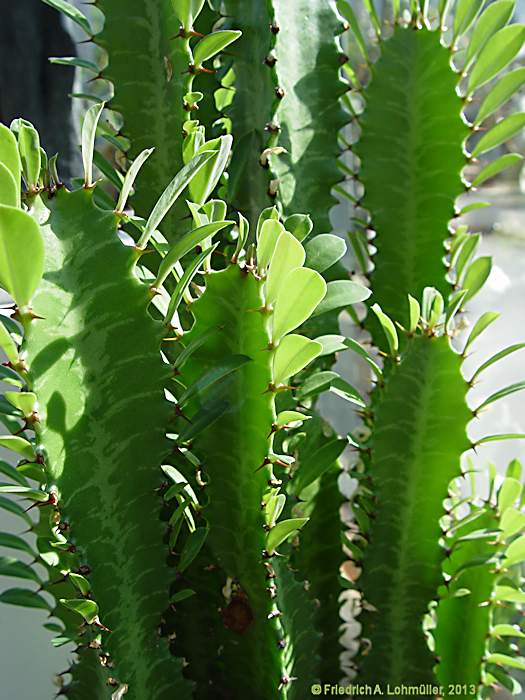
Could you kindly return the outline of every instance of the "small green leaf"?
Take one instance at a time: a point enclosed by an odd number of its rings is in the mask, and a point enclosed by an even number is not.
[[[235,251],[232,257],[232,262],[237,262],[241,252],[245,246],[249,233],[249,222],[239,211],[238,215],[239,219],[238,228],[238,237]]]
[[[336,372],[330,371],[321,371],[308,376],[299,388],[296,394],[298,400],[302,401],[307,398],[317,396],[325,391],[329,390],[335,380],[339,378],[339,376]]]
[[[42,609],[50,611],[51,607],[44,598],[39,593],[26,589],[14,588],[4,591],[0,596],[0,602],[17,606],[32,608]]]
[[[328,282],[326,294],[321,303],[317,306],[312,315],[314,317],[330,311],[346,308],[356,303],[366,300],[371,294],[371,290],[361,284],[348,280],[337,280]]]
[[[37,502],[47,502],[50,495],[40,490],[18,485],[2,485],[0,487],[0,494],[9,494],[15,496],[19,496]]]
[[[322,345],[315,341],[296,334],[290,334],[282,339],[275,351],[273,363],[273,383],[277,385],[281,384],[299,372],[318,356],[322,350]]]
[[[409,293],[408,297],[409,305],[409,326],[408,331],[413,334],[416,330],[421,316],[421,310],[419,302],[413,297]]]
[[[465,305],[470,300],[482,289],[490,274],[492,267],[492,258],[488,256],[484,256],[476,259],[468,269],[462,282],[462,288],[467,291],[464,301]]]
[[[499,400],[515,393],[521,391],[525,389],[525,380],[511,385],[504,388],[492,394],[479,405],[475,410],[476,413],[482,410],[491,404]]]
[[[506,540],[516,534],[525,531],[525,513],[511,506],[507,506],[502,515],[500,521],[500,526],[502,533],[502,539]]]
[[[475,123],[477,126],[481,123],[509,100],[515,92],[517,92],[525,83],[525,66],[505,74],[488,93],[482,102],[477,115]]]
[[[338,335],[325,335],[318,337],[314,339],[321,344],[322,350],[319,356],[325,356],[333,354],[338,352],[345,351],[349,348],[345,343],[345,337]]]
[[[13,466],[4,461],[0,461],[0,472],[9,478],[16,483],[22,486],[28,486],[29,484],[26,478]]]
[[[6,391],[4,395],[7,401],[22,412],[26,418],[31,416],[36,411],[37,398],[35,394],[31,392],[20,392]]]
[[[468,93],[471,94],[476,90],[488,82],[509,64],[521,50],[525,39],[525,26],[518,24],[512,24],[501,29],[490,38],[480,52],[478,59],[471,72],[468,85]]]
[[[195,558],[201,549],[208,535],[208,528],[204,527],[200,527],[190,534],[187,539],[182,550],[178,567],[178,572],[183,572],[191,563]]]
[[[233,224],[233,221],[220,221],[206,224],[195,229],[186,234],[172,246],[160,264],[158,274],[153,286],[160,287],[164,282],[173,268],[180,259],[207,239],[211,238],[221,230]]]
[[[183,589],[175,594],[171,599],[172,604],[173,603],[180,602],[194,595],[195,595],[195,591],[194,591],[190,589]]]
[[[0,509],[10,513],[23,519],[28,525],[32,524],[31,518],[30,518],[22,507],[11,499],[0,496]]]
[[[212,58],[223,50],[241,36],[242,32],[235,30],[222,30],[220,31],[215,31],[202,38],[195,47],[193,54],[195,67],[200,67],[206,61]]]
[[[399,346],[399,341],[396,328],[392,321],[382,310],[378,304],[374,304],[371,308],[376,315],[383,329],[391,354],[396,356]]]
[[[236,354],[231,356],[229,359],[213,367],[208,371],[204,375],[185,390],[179,399],[179,406],[182,406],[194,397],[208,390],[213,386],[241,368],[241,367],[252,360],[249,356]]]
[[[525,535],[522,536],[513,541],[508,547],[505,554],[506,555],[503,564],[506,568],[525,561]]]
[[[341,397],[362,408],[366,407],[366,403],[360,393],[355,388],[339,376],[333,380],[329,389],[333,393]]]
[[[311,217],[306,214],[293,214],[285,219],[285,228],[300,241],[304,240],[309,236],[313,229],[313,223]]]
[[[454,18],[454,39],[460,36],[468,30],[474,20],[480,9],[480,4],[479,0],[457,0],[456,8]]]
[[[468,349],[475,340],[495,321],[499,318],[500,314],[496,312],[485,312],[475,323],[469,335],[464,347],[463,354],[465,354]]]
[[[39,226],[31,216],[22,210],[0,204],[0,276],[2,283],[20,308],[28,305],[42,278],[44,261],[44,245]]]
[[[18,536],[8,533],[0,533],[0,547],[3,547],[15,550],[24,552],[29,555],[33,557],[35,556],[35,553],[29,544],[25,540]]]
[[[292,424],[297,423],[301,423],[307,420],[311,420],[311,417],[296,411],[283,411],[278,414],[275,423],[276,429],[281,429]]]
[[[78,57],[51,57],[48,59],[51,64],[68,66],[72,67],[85,69],[96,74],[99,74],[99,67],[94,62]],[[100,103],[100,99],[98,96],[93,98],[96,103]]]
[[[325,473],[334,464],[348,444],[347,440],[337,438],[333,438],[310,452],[302,459],[298,470],[291,483],[291,488],[294,494],[299,495],[303,489],[304,489]]]
[[[466,206],[461,209],[458,214],[458,217],[462,217],[473,211],[493,206],[493,204],[486,202],[474,202]]]
[[[269,265],[279,238],[285,230],[283,225],[277,220],[273,219],[268,219],[262,223],[257,242],[257,262],[259,273],[262,273]]]
[[[279,212],[276,206],[264,208],[258,218],[256,233],[256,241],[258,242],[263,225],[265,221],[270,220],[279,220]]]
[[[495,363],[513,353],[520,350],[525,348],[525,343],[518,343],[498,352],[481,365],[475,372],[472,377],[470,381],[471,383],[484,371]]]
[[[42,0],[47,4],[54,8],[77,24],[79,26],[91,37],[93,34],[90,24],[84,14],[74,6],[65,0]]]
[[[175,14],[181,23],[184,29],[189,32],[193,29],[193,24],[195,19],[200,13],[205,2],[205,0],[172,0],[172,6]]]
[[[30,442],[21,437],[11,435],[9,436],[0,436],[0,446],[19,454],[26,459],[30,461],[35,460],[35,454],[34,449]]]
[[[341,15],[349,24],[363,57],[367,60],[368,58],[367,46],[358,21],[351,5],[347,0],[336,0],[337,10]]]
[[[507,508],[514,506],[515,502],[520,498],[522,491],[522,484],[518,480],[508,477],[504,479],[498,493],[498,508],[501,514],[505,512]]]
[[[451,265],[455,270],[457,279],[460,280],[464,269],[471,259],[476,250],[480,240],[480,234],[467,234],[461,241],[451,258]]]
[[[142,235],[137,244],[137,248],[144,249],[153,233],[158,227],[179,196],[199,171],[215,154],[214,152],[206,152],[196,156],[186,165],[177,174],[165,190],[157,202],[147,221]]]
[[[40,578],[31,566],[14,558],[1,556],[0,559],[0,576],[5,576],[27,580],[30,580],[40,584],[42,583]]]
[[[504,440],[508,440],[525,439],[525,434],[521,433],[506,433],[502,434],[496,434],[484,437],[476,441],[475,446]]]
[[[18,349],[16,344],[8,331],[4,325],[0,322],[0,348],[5,354],[9,362],[15,365],[18,361]],[[1,242],[2,230],[2,217],[1,204],[0,206],[0,240]]]
[[[520,638],[525,638],[525,634],[522,632],[518,626],[509,624],[502,623],[494,626],[491,630],[491,636],[496,638],[510,636]]]
[[[509,602],[523,604],[525,603],[525,592],[507,585],[500,585],[495,587],[494,599],[504,602]]]
[[[198,151],[197,155],[206,153],[211,151],[213,155],[199,170],[189,183],[189,190],[192,200],[200,204],[204,203],[212,193],[224,171],[227,164],[232,146],[232,137],[229,135],[224,135],[211,141],[205,142]]]
[[[466,290],[462,290],[455,292],[450,296],[446,316],[445,327],[448,334],[453,330],[454,325],[454,321],[456,314],[463,308],[464,301],[466,294]]]
[[[11,129],[0,123],[0,161],[9,171],[14,179],[17,190],[17,207],[20,200],[21,164],[17,140]]]
[[[272,339],[275,344],[282,336],[292,331],[309,318],[314,310],[325,296],[327,287],[326,283],[318,272],[306,268],[296,268],[286,275],[279,296],[276,302],[273,317]]]
[[[305,245],[306,257],[305,265],[310,268],[322,273],[341,259],[346,252],[346,243],[341,237],[329,234],[322,234],[316,236]]]
[[[182,300],[186,291],[201,267],[205,259],[213,253],[219,244],[217,243],[199,254],[190,264],[185,270],[182,276],[176,286],[169,303],[165,318],[166,323],[170,323]]]
[[[265,515],[267,524],[271,527],[274,527],[284,508],[286,503],[286,497],[284,494],[280,494],[276,492],[272,492],[270,497],[266,505],[266,511]]]
[[[494,653],[488,655],[487,660],[486,658],[487,663],[492,663],[501,666],[525,670],[525,658],[521,657],[513,656],[513,657],[500,653]]]
[[[84,169],[84,187],[89,188],[93,187],[93,159],[97,129],[100,117],[105,106],[104,102],[92,106],[86,111],[82,126],[81,139],[81,143],[82,157]]]
[[[69,572],[69,578],[74,585],[83,595],[87,595],[91,588],[89,581],[83,576],[73,572]]]
[[[98,617],[99,611],[98,606],[94,601],[86,599],[60,599],[60,603],[65,607],[82,616],[88,624],[92,624],[96,621],[98,621]]]
[[[515,6],[515,0],[497,0],[485,10],[479,18],[472,32],[467,50],[465,62],[468,64],[484,46],[490,37],[510,20],[513,14]]]
[[[40,141],[38,133],[32,124],[24,120],[19,120],[18,145],[22,164],[22,168],[24,176],[28,189],[36,187],[40,178],[41,164],[41,160]]]
[[[525,126],[525,113],[516,113],[509,116],[499,122],[480,139],[473,151],[472,155],[476,157],[501,145],[510,139],[522,130]]]
[[[271,260],[265,288],[265,298],[268,305],[273,304],[276,300],[289,272],[303,265],[306,256],[305,251],[301,243],[291,234],[284,230],[278,238]]]
[[[508,153],[491,162],[483,168],[475,179],[473,180],[472,185],[476,187],[508,168],[513,166],[523,161],[523,155],[516,153]]]
[[[278,523],[271,529],[267,536],[267,541],[266,546],[268,553],[272,554],[278,546],[303,527],[308,522],[309,518],[292,518]]]
[[[355,339],[347,337],[344,342],[347,348],[357,354],[361,357],[367,362],[378,379],[382,379],[382,371],[380,367],[370,355]]]
[[[16,183],[13,176],[8,168],[0,161],[0,204],[14,207],[18,207],[20,204],[19,188]]]
[[[128,198],[134,185],[137,176],[141,168],[144,163],[155,150],[152,148],[143,150],[135,159],[129,168],[125,176],[115,210],[118,213],[123,213],[127,203]]]

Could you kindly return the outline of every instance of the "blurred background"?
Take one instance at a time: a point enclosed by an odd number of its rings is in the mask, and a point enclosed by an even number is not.
[[[88,76],[69,67],[49,64],[49,56],[81,56],[91,58],[93,49],[89,43],[76,46],[76,41],[84,39],[75,28],[40,0],[3,0],[0,27],[0,120],[8,126],[14,117],[22,116],[34,123],[40,133],[43,145],[48,154],[60,153],[59,168],[65,182],[81,171],[78,143],[78,127],[83,106],[78,99],[72,108],[71,92],[80,92]],[[468,194],[468,204],[476,200],[489,202],[492,206],[474,211],[465,219],[472,231],[484,233],[480,254],[493,256],[494,262],[492,273],[486,286],[470,305],[470,318],[474,320],[484,311],[490,309],[500,313],[502,317],[483,334],[466,366],[468,371],[500,349],[525,339],[525,172],[517,167],[477,192]],[[42,628],[45,616],[42,612],[6,606],[0,606],[0,700],[51,700],[57,691],[52,677],[68,667],[69,648],[54,649],[50,642],[52,635]],[[470,426],[472,437],[501,432],[525,432],[525,394],[519,392],[501,402]],[[473,405],[499,388],[524,378],[525,352],[512,355],[496,366],[498,371],[487,374],[471,394]],[[501,474],[512,457],[525,460],[525,441],[509,441],[483,446],[476,458],[478,467],[493,462]],[[323,400],[323,412],[337,430],[347,432],[352,419],[347,403],[330,396]],[[339,367],[352,385],[363,386],[363,370],[349,352],[339,359]],[[349,216],[347,205],[342,204],[333,209],[333,230],[346,238]],[[16,532],[17,523],[0,510],[0,531]],[[512,142],[510,151],[525,153],[525,139],[523,133]],[[525,95],[520,95],[510,109],[525,111]],[[518,0],[517,20],[525,21],[525,2]],[[388,8],[390,0],[376,2],[379,9]],[[343,316],[344,331],[349,333],[349,320]],[[517,62],[525,66],[525,56],[521,55]],[[78,2],[85,13],[87,4]],[[360,0],[354,3],[358,12]],[[95,16],[94,24],[101,19]]]

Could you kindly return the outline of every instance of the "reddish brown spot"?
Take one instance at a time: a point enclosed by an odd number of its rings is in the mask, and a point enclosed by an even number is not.
[[[239,634],[244,633],[250,626],[253,622],[254,618],[252,610],[247,599],[244,595],[235,595],[231,600],[227,607],[222,612],[223,620],[225,627]]]

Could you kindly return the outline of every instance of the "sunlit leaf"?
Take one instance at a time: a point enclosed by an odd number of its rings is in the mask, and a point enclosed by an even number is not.
[[[304,526],[308,522],[308,518],[292,518],[278,523],[268,532],[266,547],[268,552],[272,554],[278,546]]]
[[[291,334],[282,339],[275,351],[273,366],[273,382],[277,385],[281,384],[290,377],[296,374],[309,364],[313,359],[319,355],[322,350],[322,344],[299,335]]]
[[[22,210],[0,204],[0,276],[2,283],[20,308],[28,305],[35,292],[42,277],[44,261],[44,245],[39,226],[31,216]]]
[[[518,24],[512,24],[501,29],[490,38],[480,52],[478,59],[471,72],[468,85],[468,92],[470,94],[489,81],[508,65],[512,61],[522,48],[525,37],[525,26]]]

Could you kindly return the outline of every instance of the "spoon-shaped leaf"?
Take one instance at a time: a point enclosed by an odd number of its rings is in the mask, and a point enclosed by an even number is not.
[[[28,305],[42,277],[44,261],[44,246],[42,236],[38,225],[32,217],[22,210],[0,204],[0,280],[20,308]]]
[[[296,334],[292,334],[283,338],[276,350],[273,363],[273,380],[274,384],[278,385],[299,372],[321,353],[322,347],[321,343],[317,342]]]
[[[20,194],[21,168],[21,164],[17,141],[12,131],[4,125],[0,123],[0,161],[10,172],[17,186],[18,202]]]
[[[14,207],[19,207],[19,192],[14,178],[9,169],[0,161],[0,204],[2,204]]]
[[[282,289],[276,302],[273,317],[272,339],[275,343],[283,336],[296,328],[307,319],[325,296],[327,287],[326,283],[320,274],[307,268],[298,267],[294,269],[285,276],[282,283]]]

